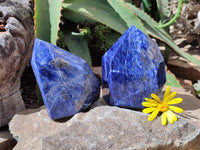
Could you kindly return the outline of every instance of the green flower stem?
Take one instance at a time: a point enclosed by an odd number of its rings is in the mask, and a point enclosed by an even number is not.
[[[162,25],[156,26],[154,27],[159,28],[164,28],[170,25],[176,21],[180,14],[182,9],[183,1],[184,0],[179,0],[178,4],[178,8],[177,12],[173,18],[168,22]]]

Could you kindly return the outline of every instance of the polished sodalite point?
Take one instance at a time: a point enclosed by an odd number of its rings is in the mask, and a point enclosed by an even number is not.
[[[31,64],[43,98],[46,107],[49,115],[53,119],[57,119],[71,116],[87,108],[98,99],[99,95],[99,89],[100,91],[99,83],[97,79],[88,64],[81,58],[67,51],[41,40],[37,39],[36,38],[35,42],[32,55]]]
[[[155,93],[163,86],[166,81],[165,68],[164,60],[156,43],[150,38],[145,34],[135,27],[131,26],[118,40],[104,55],[102,58],[102,80],[103,86],[108,85],[110,91],[110,95],[109,104],[116,106],[132,108],[143,108],[142,103],[145,99],[145,97],[150,97],[150,93]]]

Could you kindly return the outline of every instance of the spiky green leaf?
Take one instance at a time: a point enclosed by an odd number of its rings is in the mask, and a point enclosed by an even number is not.
[[[131,9],[127,9],[125,5],[127,4],[125,3],[121,0],[108,0],[109,3],[119,15],[126,23],[129,28],[132,24],[133,25],[139,29],[144,33],[147,34],[145,29],[143,25],[140,20],[136,15]]]
[[[167,73],[166,72],[166,77],[167,81],[165,85],[170,86],[178,87],[182,87],[174,75]]]
[[[111,33],[107,34],[106,37],[108,41],[108,44],[109,42],[112,46],[120,37],[122,35],[116,32],[112,31],[111,31]]]
[[[64,10],[67,9],[68,9],[81,15],[89,18],[96,21],[106,25],[118,32],[122,34],[126,31],[128,27],[126,23],[115,11],[108,3],[106,0],[64,0],[63,4],[62,5]]]
[[[66,23],[64,27],[62,27],[62,30],[64,34],[64,38],[66,45],[67,43],[67,47],[68,47],[70,52],[73,53],[78,56],[82,58],[91,66],[91,60],[90,53],[88,47],[87,42],[84,37],[85,36],[77,34],[72,34],[72,29],[70,25],[66,25]]]
[[[151,0],[142,0],[142,2],[145,12],[150,13],[151,7]]]
[[[165,21],[164,20],[169,18],[170,16],[169,4],[169,0],[157,0],[156,3],[157,1],[157,5],[161,20],[161,21]]]
[[[60,17],[61,11],[61,6],[62,0],[37,0],[35,1],[36,5],[35,13],[36,31],[36,37],[56,45],[57,35],[59,28]]]
[[[87,23],[96,23],[96,21],[94,20],[79,14],[80,13],[78,13],[74,11],[72,11],[68,9],[64,9],[62,12],[62,17],[64,17],[69,20],[75,23],[81,24],[80,23],[82,24]]]
[[[135,6],[128,3],[125,3],[127,4],[123,6],[127,8],[127,9],[131,9],[141,20],[144,25],[144,26],[146,29],[147,33],[156,38],[164,42],[172,48],[176,53],[190,61],[200,66],[200,61],[187,53],[183,51],[175,44],[171,38],[163,29],[159,28],[155,28],[155,26],[158,26],[158,23],[156,22],[149,16],[141,10],[136,7]],[[113,1],[115,0],[111,0]]]

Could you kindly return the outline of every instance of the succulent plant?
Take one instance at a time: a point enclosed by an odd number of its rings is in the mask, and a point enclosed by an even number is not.
[[[193,84],[194,89],[198,97],[200,97],[200,80],[198,80],[197,83]]]

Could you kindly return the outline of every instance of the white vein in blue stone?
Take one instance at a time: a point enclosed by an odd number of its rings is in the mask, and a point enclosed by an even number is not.
[[[111,97],[109,102],[112,105],[124,107],[138,108],[142,108],[142,101],[144,101],[144,97],[148,97],[151,93],[155,92],[164,84],[166,79],[165,76],[165,72],[164,61],[156,43],[146,35],[140,31],[140,30],[133,26],[131,26],[118,40],[104,55],[102,58],[102,82],[104,85],[107,81],[109,88]]]
[[[62,82],[66,88],[67,90],[69,88],[65,82],[65,81],[62,77],[61,71],[58,67],[56,68],[58,72],[57,73],[60,78]],[[52,108],[55,104],[57,100],[58,99],[54,99],[54,101],[50,108],[48,109],[51,110]],[[54,56],[49,49],[49,52],[52,58],[52,60],[53,58],[56,62],[56,58],[55,60],[54,58]],[[68,94],[65,95],[70,96]],[[50,50],[50,46],[49,48]],[[52,95],[52,92],[51,93]]]

